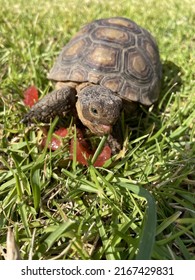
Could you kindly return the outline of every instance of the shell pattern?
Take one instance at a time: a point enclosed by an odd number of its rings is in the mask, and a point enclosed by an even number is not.
[[[120,17],[96,20],[83,27],[70,41],[62,50],[47,78],[57,81],[74,81],[79,83],[88,82],[95,84],[99,84],[111,90],[116,93],[122,98],[131,101],[139,102],[148,106],[155,102],[158,98],[160,88],[161,72],[161,66],[158,48],[154,39],[150,33],[136,24],[136,23],[128,19]]]

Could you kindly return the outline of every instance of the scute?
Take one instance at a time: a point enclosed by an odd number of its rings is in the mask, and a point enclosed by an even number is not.
[[[161,66],[158,49],[155,41],[149,32],[139,26],[134,22],[128,19],[120,17],[96,20],[83,27],[62,50],[47,78],[57,81],[73,81],[81,83],[87,81],[95,84],[99,84],[117,93],[124,99],[142,103],[146,105],[150,105],[158,99],[161,75]]]
[[[83,56],[83,54],[85,51],[86,45],[87,45],[85,41],[85,40],[80,39],[82,40],[80,40],[72,42],[73,43],[68,46],[67,45],[63,53],[62,54],[62,59],[65,61],[77,59],[80,57],[78,56]]]
[[[131,34],[127,32],[125,31],[127,30],[121,30],[121,28],[113,26],[114,27],[110,27],[100,26],[92,32],[91,37],[92,41],[94,42],[99,40],[108,44],[116,45],[116,47],[122,48],[127,47],[130,45],[134,45],[135,43],[135,37]]]
[[[98,45],[93,48],[90,48],[87,55],[86,56],[83,60],[83,63],[87,65],[92,69],[98,71],[106,72],[107,73],[112,72],[119,71],[119,65],[120,61],[119,59],[120,51],[119,49],[108,46],[101,44],[103,45]]]

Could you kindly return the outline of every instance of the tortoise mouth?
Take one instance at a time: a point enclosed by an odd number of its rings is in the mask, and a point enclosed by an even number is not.
[[[94,124],[90,126],[90,130],[94,133],[98,135],[102,135],[109,134],[112,132],[112,125],[98,124]]]

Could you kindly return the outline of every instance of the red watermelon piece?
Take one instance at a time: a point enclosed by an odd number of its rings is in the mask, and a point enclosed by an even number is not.
[[[36,87],[35,86],[31,86],[25,90],[24,95],[24,104],[27,106],[32,107],[38,100],[38,91]]]

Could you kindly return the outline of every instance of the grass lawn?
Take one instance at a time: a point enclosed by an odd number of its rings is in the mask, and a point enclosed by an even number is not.
[[[22,259],[108,259],[127,259],[184,260],[195,259],[195,105],[195,5],[189,0],[174,0],[170,1],[142,0],[105,1],[101,0],[61,0],[57,1],[41,0],[0,0],[0,182],[0,259],[6,259],[6,238],[8,227],[13,228]],[[161,94],[158,104],[150,108],[150,113],[144,112],[140,113],[132,130],[131,118],[125,119],[121,115],[121,124],[124,134],[124,148],[118,157],[110,160],[102,167],[95,168],[91,163],[88,167],[77,164],[75,157],[70,161],[66,145],[52,153],[49,149],[40,149],[39,144],[42,137],[40,126],[28,127],[19,122],[27,110],[23,102],[23,91],[31,85],[38,87],[40,98],[52,90],[52,83],[45,78],[60,50],[79,29],[83,25],[95,19],[112,16],[122,16],[130,18],[150,31],[158,41],[163,67],[163,76]],[[54,129],[54,122],[50,129],[50,136]]]

